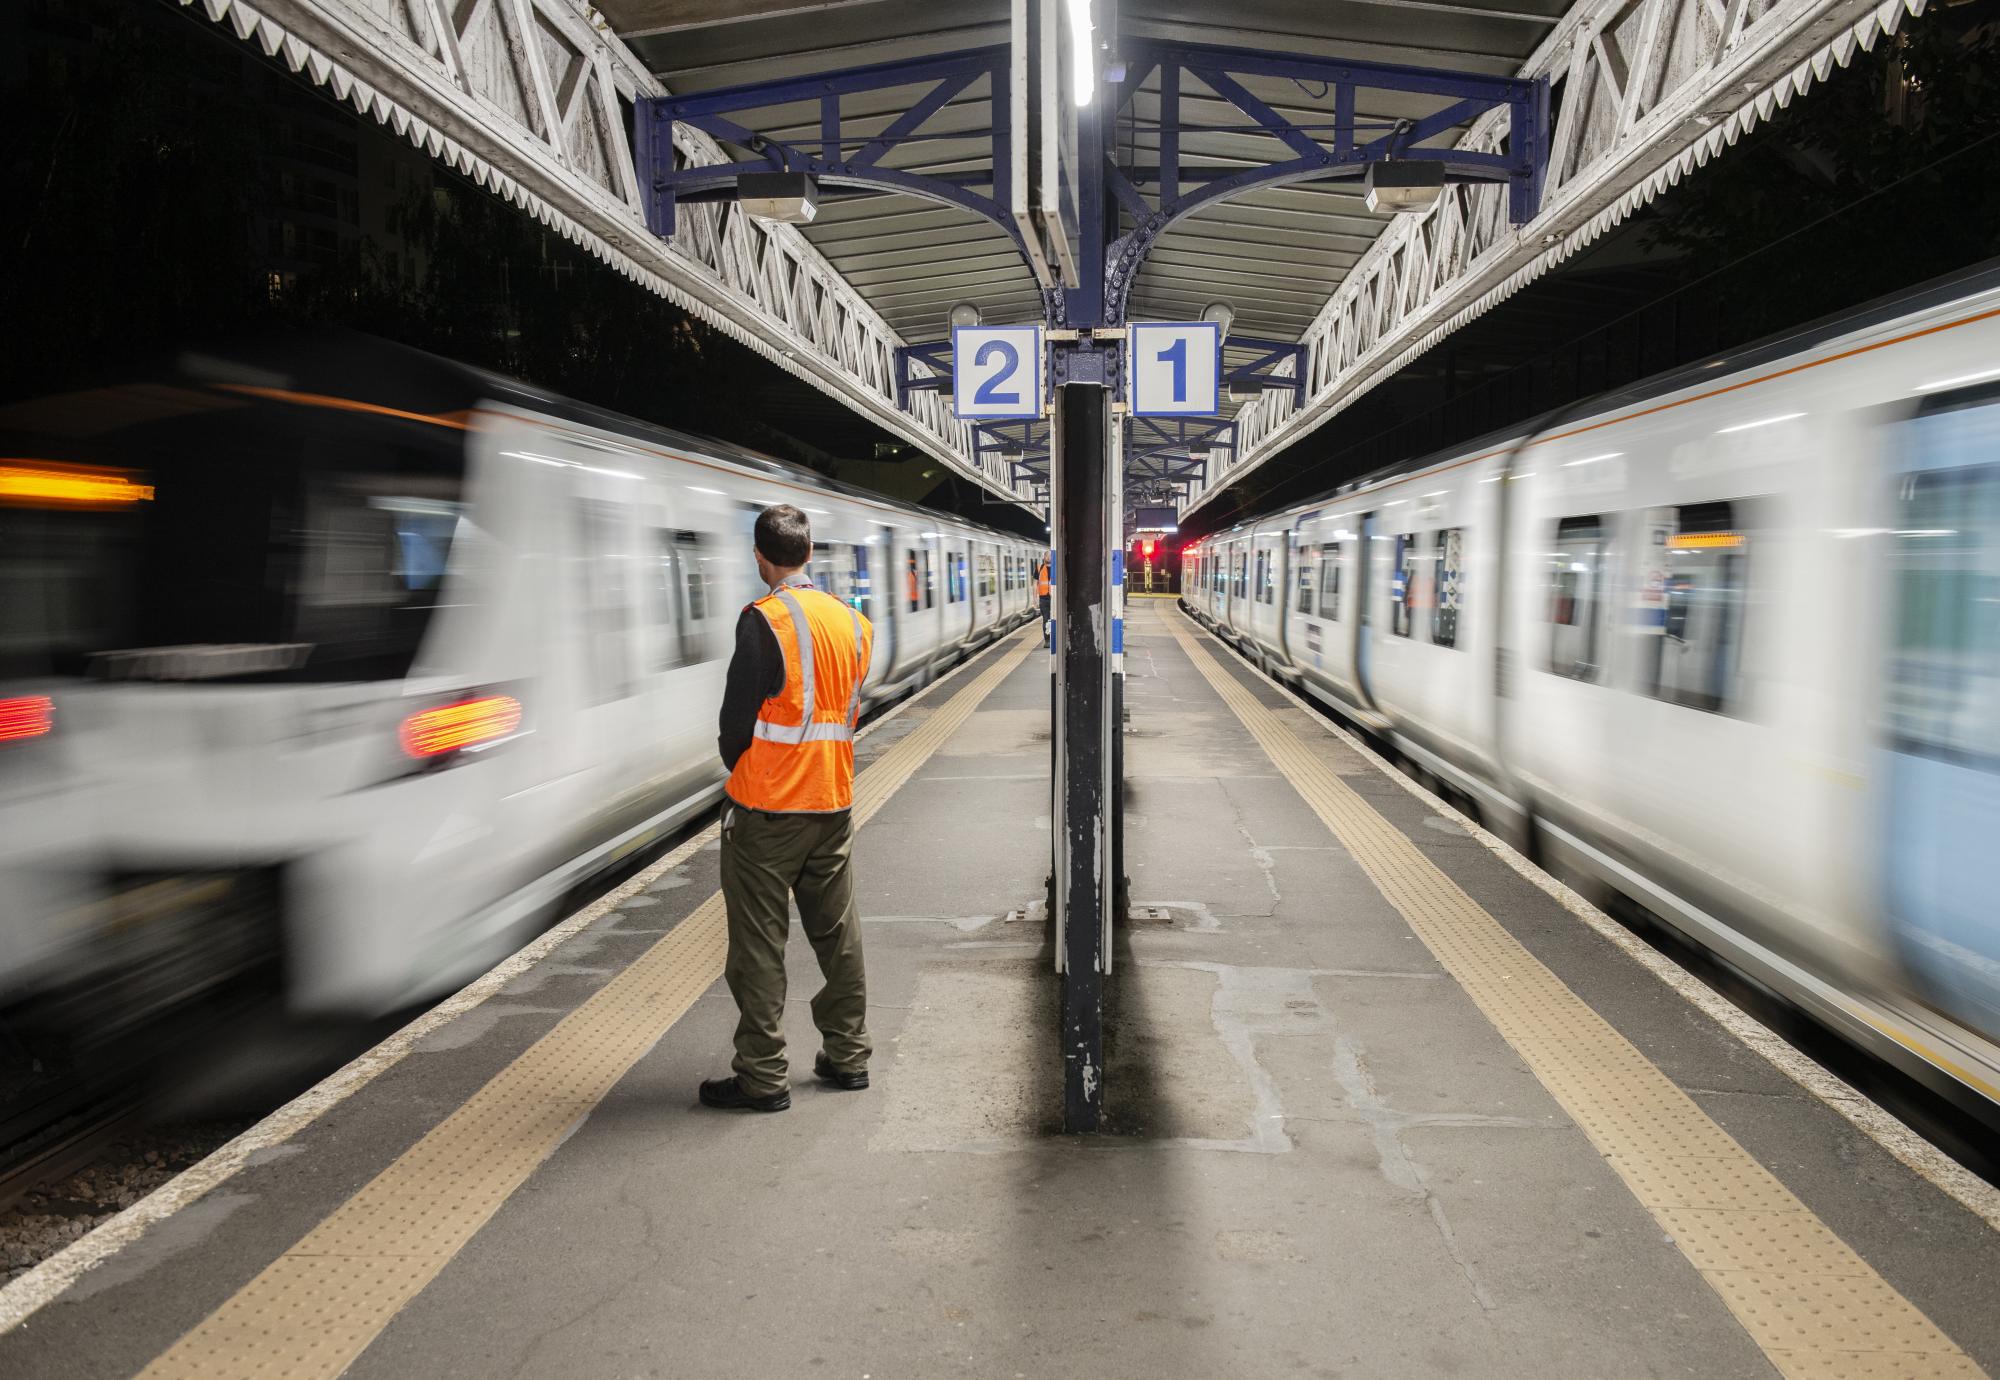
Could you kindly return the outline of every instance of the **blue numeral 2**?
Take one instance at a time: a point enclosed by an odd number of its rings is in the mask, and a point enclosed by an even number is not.
[[[1018,405],[1022,400],[1018,390],[1006,393],[995,391],[1018,370],[1020,360],[1018,351],[1013,344],[997,340],[991,340],[982,345],[975,354],[975,367],[984,367],[997,357],[1004,361],[1004,366],[975,391],[973,402],[979,405]]]

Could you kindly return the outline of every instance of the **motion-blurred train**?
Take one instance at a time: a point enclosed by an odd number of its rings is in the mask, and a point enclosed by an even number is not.
[[[756,594],[751,529],[762,506],[789,501],[813,519],[812,579],[872,619],[877,631],[866,702],[904,693],[1032,615],[1034,543],[858,491],[730,446],[664,431],[397,346],[345,338],[292,344],[248,358],[187,358],[169,376],[0,408],[0,1001],[87,1000],[94,1020],[135,1020],[260,962],[280,973],[293,1008],[308,1013],[378,1012],[452,988],[514,948],[578,881],[686,821],[719,795],[716,722],[737,612]]]
[[[1265,668],[1357,722],[1473,803],[1496,831],[1539,849],[1568,874],[1627,898],[1857,1042],[1989,1117],[2000,1096],[2000,270],[1991,266],[1542,419],[1529,427],[1376,474],[1312,502],[1203,539],[1183,553],[1183,601]]]

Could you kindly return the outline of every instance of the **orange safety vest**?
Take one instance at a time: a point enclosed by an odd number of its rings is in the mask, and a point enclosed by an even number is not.
[[[831,813],[851,808],[853,792],[853,740],[858,717],[860,689],[866,677],[872,650],[872,628],[866,618],[833,596],[803,585],[781,587],[751,605],[768,621],[782,651],[785,667],[785,688],[760,706],[750,746],[737,761],[725,788],[730,798],[743,807],[770,813]]]
[[[1049,564],[1046,560],[1038,566],[1037,581],[1037,595],[1045,597],[1051,595],[1051,584],[1049,570]]]

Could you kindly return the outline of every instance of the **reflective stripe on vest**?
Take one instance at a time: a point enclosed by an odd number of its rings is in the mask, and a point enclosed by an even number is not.
[[[824,813],[849,808],[852,799],[853,739],[872,650],[872,631],[856,610],[806,586],[785,586],[752,605],[768,621],[786,662],[786,684],[760,706],[751,744],[733,769],[727,788],[730,798],[747,808],[774,813]],[[839,707],[840,718],[822,717],[830,693]],[[838,645],[851,630],[852,662]],[[848,617],[842,623],[822,599],[838,604]]]
[[[802,722],[796,726],[769,722],[760,715],[753,728],[754,737],[787,745],[821,741],[852,741],[856,729],[861,685],[867,673],[862,625],[859,613],[849,608],[858,655],[864,655],[842,722],[812,722],[816,704],[816,675],[813,640],[803,609],[788,587],[775,594],[791,614],[794,628],[806,630],[798,640],[803,705]]]

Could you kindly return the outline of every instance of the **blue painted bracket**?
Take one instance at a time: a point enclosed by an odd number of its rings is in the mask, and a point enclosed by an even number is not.
[[[1359,181],[1372,161],[1412,156],[1443,163],[1447,181],[1507,183],[1510,215],[1516,224],[1532,219],[1539,205],[1548,152],[1548,82],[1137,38],[1123,38],[1120,45],[1127,71],[1106,114],[1124,115],[1147,82],[1159,76],[1158,164],[1119,167],[1107,160],[1103,173],[1106,188],[1134,225],[1106,246],[1103,312],[1108,323],[1122,323],[1133,282],[1153,243],[1173,223],[1209,205],[1255,187],[1312,181]],[[1252,167],[1188,165],[1181,159],[1181,138],[1192,130],[1180,113],[1189,78],[1249,119],[1245,133],[1267,135],[1285,145],[1291,157]],[[1331,119],[1324,125],[1304,126],[1280,114],[1243,84],[1245,77],[1282,79],[1321,87],[1311,98],[1332,101]],[[1447,103],[1432,114],[1376,130],[1362,128],[1356,117],[1357,95],[1366,90],[1439,97]],[[1510,133],[1505,153],[1481,153],[1425,144],[1495,106],[1509,109]]]
[[[651,231],[664,238],[673,235],[678,203],[733,199],[741,175],[777,171],[807,172],[824,188],[863,194],[903,193],[965,209],[990,221],[1018,245],[1022,242],[1009,205],[1012,130],[1008,126],[1010,57],[1006,44],[782,80],[751,83],[681,97],[641,98],[634,106],[634,155]],[[990,166],[962,173],[920,174],[887,165],[890,155],[912,144],[947,139],[957,143],[982,137],[989,143]],[[847,132],[843,97],[922,87],[921,93],[885,127],[867,134]],[[704,131],[741,156],[737,161],[701,167],[678,165],[671,137],[676,121]],[[813,133],[790,138],[761,132],[736,118],[807,104],[818,107]],[[992,114],[982,130],[925,128],[955,101],[982,99],[975,89],[983,83]]]
[[[1173,418],[1132,417],[1128,424],[1125,464],[1129,475],[1186,486],[1203,473],[1205,462],[1192,458],[1193,450],[1235,450],[1235,423],[1229,420]]]
[[[1050,453],[1048,424],[1043,419],[1020,419],[1016,420],[976,423],[973,428],[975,454],[983,455],[1019,453],[1019,458],[1011,461],[1015,478],[1026,476],[1040,483],[1047,483]]]
[[[1304,406],[1309,348],[1306,344],[1231,335],[1224,344],[1225,359],[1222,380],[1224,386],[1253,384],[1263,389],[1288,389],[1293,392],[1295,405]],[[1252,353],[1253,358],[1234,364],[1228,363],[1228,353]],[[1292,366],[1290,375],[1279,375],[1275,370],[1289,360]]]
[[[954,383],[950,341],[941,341],[928,344],[897,347],[894,353],[898,407],[906,412],[909,408],[909,396],[912,392],[949,390]],[[930,376],[913,376],[909,367],[911,360],[919,360],[932,368],[933,372]]]

